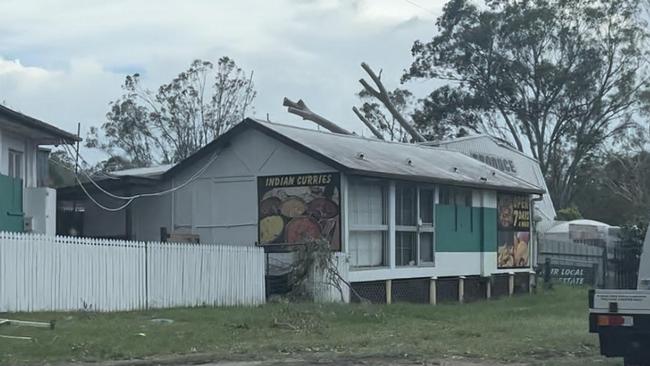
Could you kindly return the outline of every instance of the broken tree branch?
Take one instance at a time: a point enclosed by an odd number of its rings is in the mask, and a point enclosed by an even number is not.
[[[383,140],[384,140],[384,138],[382,134],[373,126],[371,122],[366,119],[356,106],[352,108],[353,111],[357,116],[370,130],[378,139]]]
[[[426,140],[398,111],[390,99],[389,95],[380,79],[370,66],[364,62],[360,65],[370,77],[375,84],[378,90],[369,85],[364,79],[360,79],[359,81],[366,91],[381,102],[388,109],[391,114],[409,134],[416,142],[425,142]]]
[[[308,108],[302,99],[301,99],[296,103],[285,97],[283,101],[283,106],[287,107],[288,112],[299,116],[305,120],[311,121],[325,128],[330,131],[335,133],[351,135],[351,132],[343,128],[312,111]]]

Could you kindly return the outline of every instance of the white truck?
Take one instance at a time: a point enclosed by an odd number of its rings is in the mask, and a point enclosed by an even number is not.
[[[610,357],[623,357],[626,366],[650,366],[650,226],[645,237],[643,249],[640,262],[639,275],[637,290],[615,290],[603,289],[591,290],[589,294],[589,305],[590,309],[589,322],[590,332],[599,334],[601,354]]]

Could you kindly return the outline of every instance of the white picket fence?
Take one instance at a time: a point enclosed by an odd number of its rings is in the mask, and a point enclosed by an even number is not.
[[[262,248],[250,246],[240,246],[138,242],[70,237],[55,237],[38,235],[0,232],[0,312],[33,311],[114,311],[193,306],[214,306],[257,305],[265,302],[264,255]]]

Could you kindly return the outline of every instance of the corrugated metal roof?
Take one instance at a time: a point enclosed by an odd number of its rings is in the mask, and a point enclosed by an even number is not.
[[[252,123],[277,134],[347,169],[350,173],[409,180],[428,181],[502,190],[517,191],[533,193],[546,193],[542,188],[493,168],[460,152],[435,147],[378,140],[351,135],[345,135],[319,131],[257,120],[247,119]]]
[[[438,141],[425,142],[421,143],[422,145],[435,146],[439,146],[441,147],[460,142],[465,142],[469,140],[479,139],[488,140],[494,142],[495,144],[521,156],[538,163],[538,160],[531,156],[517,149],[510,144],[500,138],[491,135],[483,134],[478,134],[476,135],[471,135],[458,138],[451,139]]]
[[[82,140],[77,136],[45,122],[13,110],[0,104],[0,116],[4,116],[10,122],[18,123],[37,130],[42,131],[66,143],[71,143]]]
[[[139,168],[126,169],[117,171],[110,172],[111,176],[123,177],[123,176],[146,177],[154,178],[160,176],[166,172],[175,165],[171,164],[164,164],[166,165],[161,165],[149,167]]]

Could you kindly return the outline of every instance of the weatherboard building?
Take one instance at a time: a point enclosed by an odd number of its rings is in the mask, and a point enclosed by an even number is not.
[[[176,165],[120,171],[96,182],[102,189],[90,183],[83,185],[88,194],[76,186],[59,189],[60,234],[67,234],[71,229],[83,236],[121,238],[143,241],[176,240],[263,246],[270,252],[267,265],[271,267],[275,252],[316,240],[326,240],[336,255],[341,272],[357,294],[377,302],[403,301],[428,302],[474,299],[529,291],[534,251],[532,208],[545,190],[460,152],[440,147],[390,142],[357,136],[318,131],[251,119],[246,119],[213,142]],[[101,190],[124,196],[147,194],[121,210],[108,211],[125,202],[110,197]],[[345,300],[357,300],[346,292]]]

